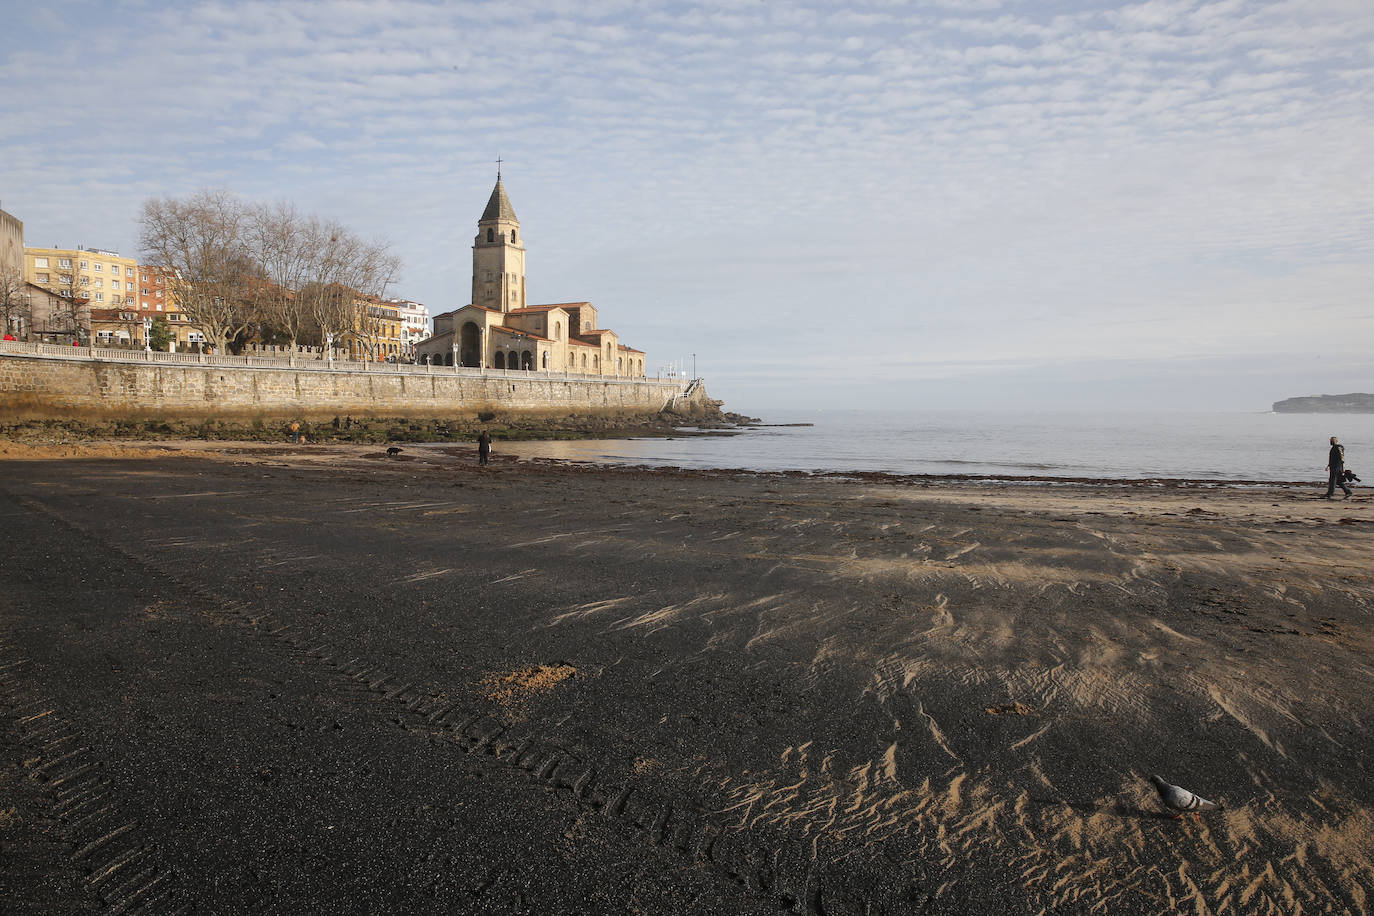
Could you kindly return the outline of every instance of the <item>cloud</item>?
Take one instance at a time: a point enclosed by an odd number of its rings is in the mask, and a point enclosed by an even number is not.
[[[26,10],[0,73],[5,162],[0,196],[45,243],[101,240],[131,252],[142,199],[222,184],[250,197],[283,198],[390,238],[409,262],[402,294],[446,311],[466,299],[469,242],[500,155],[528,243],[531,292],[541,299],[593,298],[630,345],[665,354],[686,345],[717,352],[716,366],[762,366],[771,341],[786,340],[782,363],[813,363],[862,385],[876,363],[914,378],[947,355],[972,372],[1076,360],[1270,352],[1277,341],[1312,349],[1325,322],[1342,324],[1341,353],[1374,345],[1374,330],[1358,318],[1374,285],[1374,195],[1364,151],[1373,148],[1374,17],[1366,3],[1152,0],[1102,7],[983,2],[821,4],[568,2],[450,4],[327,2],[148,4],[102,9],[91,29],[71,30],[68,11]],[[757,384],[757,370],[725,370],[720,386]],[[139,67],[106,65],[132,47],[142,48]],[[830,359],[837,343],[868,354]]]

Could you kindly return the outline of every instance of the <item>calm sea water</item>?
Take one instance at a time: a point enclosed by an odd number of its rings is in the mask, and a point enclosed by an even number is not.
[[[1324,482],[1328,437],[1336,434],[1347,447],[1347,465],[1374,486],[1374,415],[1334,415],[1254,413],[1054,413],[815,411],[758,413],[765,423],[814,423],[811,427],[764,427],[727,437],[561,442],[499,443],[504,453],[600,463],[765,470],[876,471],[904,474],[969,474],[983,476],[1066,476],[1110,479],[1152,477]]]

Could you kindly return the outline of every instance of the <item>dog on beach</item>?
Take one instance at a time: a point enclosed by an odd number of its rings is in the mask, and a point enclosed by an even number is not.
[[[1347,482],[1361,482],[1361,479],[1355,475],[1353,471],[1346,469],[1342,475],[1342,479]]]
[[[402,448],[398,447],[389,447],[387,450],[387,456],[392,457],[402,452]]]

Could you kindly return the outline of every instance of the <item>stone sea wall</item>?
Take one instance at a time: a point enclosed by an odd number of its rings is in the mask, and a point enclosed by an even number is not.
[[[357,416],[458,417],[493,411],[548,415],[651,415],[671,405],[686,413],[709,405],[704,388],[675,380],[572,377],[536,372],[373,365],[366,370],[274,367],[214,364],[141,362],[133,355],[119,359],[0,352],[0,419],[103,419],[144,417],[233,419],[299,417],[322,419],[345,414]]]

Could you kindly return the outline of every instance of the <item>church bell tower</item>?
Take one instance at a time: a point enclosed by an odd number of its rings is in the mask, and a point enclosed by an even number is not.
[[[526,307],[525,276],[525,249],[519,231],[519,223],[505,190],[498,170],[497,181],[478,224],[478,230],[473,247],[472,304],[502,312]]]

